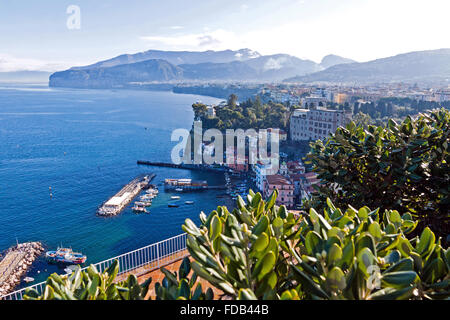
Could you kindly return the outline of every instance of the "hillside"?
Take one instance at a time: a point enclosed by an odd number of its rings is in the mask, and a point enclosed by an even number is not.
[[[400,81],[409,82],[416,82],[420,81],[431,82],[442,82],[449,81],[450,77],[450,49],[441,49],[439,50],[424,51],[401,54],[391,57],[371,61],[363,63],[353,63],[336,65],[319,72],[287,79],[286,82],[300,82],[304,83],[317,82],[344,83],[364,83],[387,82],[396,82]]]

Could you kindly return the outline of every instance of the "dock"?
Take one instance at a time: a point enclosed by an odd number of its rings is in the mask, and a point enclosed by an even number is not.
[[[210,190],[214,189],[218,190],[222,189],[226,189],[226,186],[209,186],[207,182],[208,181],[195,181],[191,179],[165,179],[164,186],[165,190],[170,191],[178,191],[176,190],[185,191],[199,191]]]
[[[22,243],[8,249],[4,256],[0,258],[0,297],[13,291],[16,286],[20,284],[22,276],[25,275],[29,268],[37,257],[43,252],[43,247],[41,243],[37,242],[30,242],[26,243]]]
[[[141,165],[150,166],[163,167],[181,169],[188,170],[201,171],[218,172],[220,173],[231,172],[229,168],[224,166],[222,166],[212,167],[208,165],[192,164],[177,164],[162,162],[154,162],[150,161],[138,160],[136,164]]]
[[[142,175],[134,179],[126,185],[116,194],[107,201],[101,205],[97,211],[98,216],[114,216],[120,213],[141,191],[149,187],[150,183],[156,175],[154,173],[149,175]]]

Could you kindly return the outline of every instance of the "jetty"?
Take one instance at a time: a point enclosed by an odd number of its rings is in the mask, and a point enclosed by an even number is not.
[[[24,276],[34,261],[44,250],[42,244],[39,242],[20,243],[8,249],[1,259],[0,264],[0,297],[13,291],[16,286],[20,284],[22,276]]]
[[[119,192],[104,203],[98,208],[97,213],[100,216],[114,216],[120,213],[141,191],[145,189],[149,188],[151,182],[155,176],[155,174],[148,175],[142,175],[134,179],[129,183],[122,188]]]
[[[211,189],[226,189],[226,186],[209,186],[207,182],[208,181],[195,181],[191,179],[165,179],[164,186],[165,190],[170,191],[201,191]]]
[[[232,170],[227,167],[223,166],[214,166],[198,164],[177,164],[162,162],[154,162],[150,161],[138,160],[136,164],[141,165],[150,166],[163,167],[180,169],[189,170],[201,171],[218,172],[223,173],[227,172],[231,172]]]

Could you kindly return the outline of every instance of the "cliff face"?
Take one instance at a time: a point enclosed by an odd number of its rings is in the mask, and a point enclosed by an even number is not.
[[[89,69],[78,70],[70,69],[65,71],[57,72],[51,75],[49,79],[49,85],[52,87],[92,88],[105,88],[120,87],[135,82],[165,82],[182,79],[183,73],[182,69],[163,60],[148,60],[141,62],[110,67],[104,67]]]

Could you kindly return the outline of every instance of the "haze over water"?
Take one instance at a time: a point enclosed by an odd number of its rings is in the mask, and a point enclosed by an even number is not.
[[[210,191],[203,193],[181,194],[180,208],[167,208],[172,194],[161,192],[154,201],[149,214],[135,215],[129,207],[115,218],[102,218],[95,215],[97,207],[115,193],[138,174],[154,172],[156,177],[153,183],[158,184],[166,178],[190,178],[207,180],[211,185],[224,184],[223,175],[165,168],[145,167],[136,165],[136,160],[170,161],[170,151],[176,143],[169,140],[173,129],[180,128],[190,129],[193,119],[192,102],[215,103],[217,99],[192,95],[179,95],[167,92],[53,89],[42,86],[0,86],[0,251],[8,248],[16,242],[42,241],[49,250],[61,245],[68,246],[87,255],[89,263],[94,263],[182,233],[181,226],[187,216],[197,221],[201,209],[207,213],[224,201],[215,197],[224,191]],[[48,274],[58,270],[39,260],[29,274],[39,280],[44,280]],[[195,201],[195,205],[184,205],[186,199]]]

